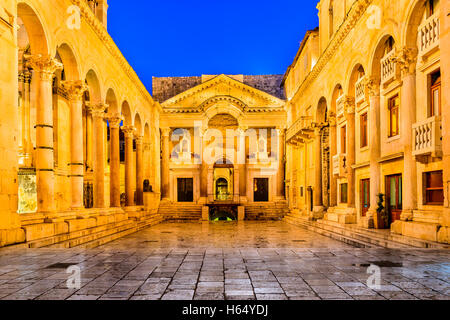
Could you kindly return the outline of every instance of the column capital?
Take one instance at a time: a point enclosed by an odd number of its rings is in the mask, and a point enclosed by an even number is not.
[[[373,77],[367,77],[364,83],[365,86],[369,93],[369,96],[372,97],[376,96],[380,96],[380,79],[376,77],[372,76]]]
[[[88,86],[81,80],[76,80],[72,81],[62,81],[61,83],[63,87],[66,91],[68,95],[69,100],[72,101],[81,101],[83,96],[84,92],[88,90]]]
[[[134,126],[122,126],[121,128],[124,133],[126,138],[134,138],[135,133],[136,129]]]
[[[345,113],[345,114],[350,115],[355,113],[355,98],[350,96],[346,96],[343,98],[343,102]]]
[[[49,54],[44,56],[39,54],[40,55],[26,55],[25,58],[27,59],[28,63],[36,72],[40,73],[42,80],[47,81],[51,81],[54,73],[56,71],[63,68],[63,64],[50,56]]]
[[[327,116],[328,122],[330,126],[336,126],[337,124],[337,122],[336,113],[332,111],[329,111]]]
[[[416,65],[418,54],[418,49],[416,48],[403,47],[402,49],[397,52],[394,58],[394,60],[398,65],[400,68],[402,77],[405,76],[415,74],[416,70]]]
[[[135,134],[136,145],[137,144],[143,145],[143,142],[144,140],[142,135]]]
[[[169,128],[161,128],[161,132],[163,137],[169,137],[170,135],[171,129]]]
[[[120,128],[120,125],[123,120],[123,116],[121,114],[117,113],[113,113],[111,114],[106,114],[106,118],[108,121],[111,129],[112,128],[116,129]]]
[[[101,103],[97,104],[89,104],[90,109],[93,116],[93,117],[104,118],[105,116],[105,111],[109,106],[106,104]]]

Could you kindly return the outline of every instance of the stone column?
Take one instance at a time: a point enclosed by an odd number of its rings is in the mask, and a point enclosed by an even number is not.
[[[119,136],[120,130],[120,125],[123,119],[119,113],[108,115],[109,126],[110,130],[110,191],[110,207],[121,207],[120,198],[120,140]]]
[[[355,208],[355,195],[356,191],[355,182],[355,171],[352,167],[355,163],[355,101],[353,97],[346,97],[344,102],[345,116],[347,124],[347,157],[346,166],[347,170],[348,190],[348,200],[347,204],[349,208]]]
[[[93,170],[93,137],[93,108],[91,104],[86,104],[86,130],[87,134],[86,141],[86,160],[87,170],[90,172],[94,171]]]
[[[367,214],[368,224],[366,227],[373,228],[374,226],[374,218],[377,214],[378,200],[378,194],[380,194],[380,185],[381,179],[380,175],[381,171],[379,162],[380,156],[380,83],[380,79],[369,78],[366,84],[369,94],[370,103],[369,114],[369,124],[368,131],[370,135],[369,143],[370,161],[370,208]]]
[[[284,200],[285,198],[285,129],[283,128],[277,128],[278,136],[278,162],[277,183],[277,187],[278,191],[277,195],[280,200]]]
[[[233,200],[235,203],[239,203],[240,201],[240,175],[238,165],[235,165],[234,168],[234,186],[233,191],[234,195]]]
[[[104,193],[105,189],[105,164],[104,131],[104,124],[105,110],[109,107],[105,104],[97,104],[92,106],[93,130],[93,161],[94,183],[94,208],[105,208],[105,197]]]
[[[416,120],[416,72],[415,74],[416,64],[417,50],[407,48],[403,48],[396,57],[396,61],[401,69],[402,79],[400,114],[401,119],[400,124],[400,132],[404,149],[404,164],[402,189],[403,191],[403,208],[401,218],[402,221],[412,220],[413,212],[417,207],[417,174],[416,161],[412,154],[413,149],[412,142],[412,127]]]
[[[37,74],[36,83],[37,90],[36,101],[36,150],[37,208],[37,212],[51,212],[55,210],[54,195],[54,155],[53,132],[53,113],[52,90],[52,83],[53,75],[55,71],[62,68],[62,64],[49,56],[34,55],[36,56],[29,56],[29,64]]]
[[[170,165],[170,138],[169,140],[170,132],[170,128],[163,128],[162,131],[163,141],[162,160],[161,164],[162,172],[162,200],[169,200],[170,196],[170,173],[169,169]]]
[[[83,143],[83,138],[82,99],[84,93],[88,88],[83,81],[79,80],[77,81],[63,81],[62,84],[68,94],[71,111],[71,174],[72,196],[72,209],[78,209],[83,208],[84,174]]]
[[[313,219],[322,218],[324,209],[322,199],[322,177],[321,144],[321,127],[316,127],[314,134],[314,159],[315,165],[314,163],[315,182],[313,192]]]
[[[143,137],[137,134],[136,139],[136,205],[140,206],[143,205],[143,184],[144,177],[143,154]]]
[[[208,178],[208,165],[203,157],[203,148],[204,144],[203,137],[206,130],[202,129],[203,130],[199,130],[199,134],[198,138],[200,141],[198,148],[199,148],[198,152],[201,152],[200,157],[201,161],[200,166],[201,166],[200,171],[200,192],[201,202],[207,202],[208,192],[207,188]]]
[[[125,136],[125,186],[126,202],[126,206],[134,206],[134,191],[132,186],[133,174],[133,141],[135,132],[135,128],[132,126],[123,126],[122,130]]]
[[[329,202],[330,207],[336,207],[338,202],[337,201],[337,179],[333,172],[333,158],[337,153],[337,125],[336,114],[333,112],[329,112],[328,117],[330,128],[330,132],[329,136],[330,142],[330,166],[331,170],[330,175],[330,204]]]
[[[23,93],[24,95],[23,99],[24,103],[23,105],[24,111],[24,130],[23,132],[24,136],[25,166],[30,167],[32,166],[32,160],[33,148],[31,138],[31,110],[30,106],[31,100],[31,92],[30,88],[31,78],[31,74],[27,69],[24,73],[24,89]]]

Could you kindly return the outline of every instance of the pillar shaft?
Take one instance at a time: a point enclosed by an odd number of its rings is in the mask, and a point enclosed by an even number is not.
[[[105,197],[104,193],[105,189],[105,165],[104,128],[104,121],[105,111],[108,105],[101,104],[93,106],[92,116],[93,114],[93,160],[94,182],[94,208],[104,208],[106,204],[105,201]]]
[[[62,68],[62,64],[50,57],[44,57],[40,56],[30,56],[29,63],[38,75],[36,81],[37,90],[36,103],[36,158],[37,192],[37,212],[51,212],[55,210],[54,195],[54,160],[53,127],[52,79],[55,71]]]
[[[122,127],[123,133],[124,131],[125,137],[125,186],[126,202],[126,206],[134,206],[134,192],[132,182],[134,180],[133,173],[133,142],[134,138],[135,128],[131,126]]]
[[[321,129],[316,129],[314,140],[314,160],[315,164],[314,169],[315,180],[313,200],[313,205],[318,208],[323,206],[322,199],[322,167],[321,162],[322,164],[321,157]]]
[[[120,124],[122,120],[120,114],[111,114],[108,118],[110,130],[110,190],[110,207],[121,207],[120,198],[120,145],[119,130]]]
[[[83,145],[82,96],[87,89],[87,86],[81,81],[66,81],[62,83],[68,94],[70,103],[71,111],[71,174],[72,196],[72,209],[83,208],[83,194],[84,172]]]
[[[330,113],[328,117],[330,125],[330,132],[329,136],[330,142],[329,147],[330,145],[330,168],[333,168],[333,158],[337,153],[337,128],[336,117],[335,113]],[[338,202],[337,199],[337,177],[330,171],[330,204],[329,202],[330,207],[336,207]]]
[[[369,78],[368,87],[370,99],[369,116],[369,126],[368,131],[370,135],[369,143],[370,161],[370,209],[368,213],[368,218],[372,220],[377,211],[378,203],[377,205],[378,196],[381,192],[380,187],[381,178],[380,177],[380,166],[379,162],[380,154],[380,102],[380,93],[379,80]]]
[[[169,175],[170,171],[169,172],[170,158],[170,146],[169,141],[170,129],[166,128],[162,130],[163,140],[162,160],[161,164],[162,170],[162,198],[165,199],[169,199],[170,195],[170,179]]]
[[[139,135],[136,139],[136,205],[143,205],[143,185],[144,175],[143,154],[143,137]]]
[[[278,132],[278,163],[277,184],[278,194],[277,194],[280,199],[284,199],[285,197],[285,128],[281,128],[277,130]]]
[[[353,98],[347,97],[345,103],[346,116],[347,126],[347,160],[346,164],[347,168],[348,192],[348,207],[353,208],[355,207],[355,196],[356,192],[355,183],[355,172],[352,167],[355,163],[355,103]]]

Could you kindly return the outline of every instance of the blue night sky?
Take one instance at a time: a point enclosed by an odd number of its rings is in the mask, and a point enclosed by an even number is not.
[[[198,76],[202,74],[245,74],[249,75],[268,74],[283,74],[292,62],[306,31],[315,28],[318,24],[316,4],[319,0],[141,0],[137,1],[109,0],[108,30],[122,52],[148,89],[151,90],[152,76]]]

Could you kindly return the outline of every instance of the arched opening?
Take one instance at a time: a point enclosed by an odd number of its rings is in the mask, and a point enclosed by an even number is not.
[[[228,180],[224,178],[220,178],[216,180],[216,199],[219,200],[227,200],[228,196]]]
[[[214,166],[214,200],[217,201],[233,201],[233,192],[234,170],[234,165],[227,159],[221,159],[216,162]]]

